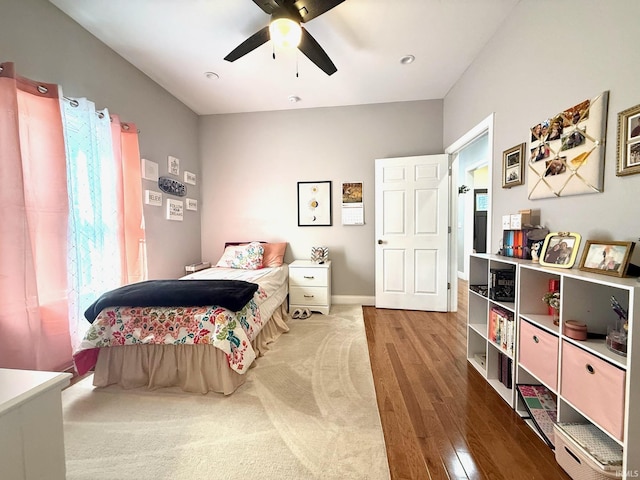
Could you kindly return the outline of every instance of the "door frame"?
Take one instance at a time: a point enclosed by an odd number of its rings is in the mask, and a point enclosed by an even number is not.
[[[494,113],[492,113],[444,150],[450,155],[451,161],[450,165],[451,173],[450,180],[451,184],[450,195],[450,226],[457,226],[458,195],[455,187],[458,183],[459,168],[458,155],[461,150],[486,133],[487,137],[489,153],[488,172],[488,183],[487,188],[489,195],[489,209],[487,215],[487,252],[491,252],[492,210],[493,197],[491,193],[493,188],[492,160],[494,156],[493,132],[494,126]],[[457,255],[450,255],[449,276],[451,280],[450,301],[450,311],[455,312],[458,306],[458,287],[457,283],[458,274]],[[457,252],[457,228],[451,228],[449,252]]]

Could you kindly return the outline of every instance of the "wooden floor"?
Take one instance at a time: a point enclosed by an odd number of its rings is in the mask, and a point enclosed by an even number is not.
[[[442,313],[364,308],[364,317],[374,380],[390,466],[392,480],[411,479],[476,479],[509,480],[532,479],[540,480],[571,479],[555,462],[553,452],[521,419],[466,360],[466,283],[460,282],[459,313]]]

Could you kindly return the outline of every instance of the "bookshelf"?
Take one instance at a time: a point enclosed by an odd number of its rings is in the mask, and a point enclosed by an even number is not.
[[[470,257],[467,356],[470,365],[477,369],[502,398],[523,417],[528,414],[517,393],[516,384],[545,385],[557,402],[557,423],[574,422],[591,424],[623,448],[623,464],[619,473],[619,479],[636,478],[640,475],[640,412],[635,406],[640,405],[640,353],[634,353],[634,337],[640,337],[640,282],[634,278],[620,278],[572,269],[562,269],[543,267],[530,261],[487,254],[474,254]],[[489,338],[489,326],[491,311],[494,305],[513,313],[516,327],[513,352],[509,355],[513,363],[513,377],[507,385],[500,381],[498,374],[498,356],[509,353]],[[610,296],[615,297],[629,313],[629,337],[627,357],[611,352],[604,343],[607,327],[617,319],[610,306]],[[497,268],[515,268],[515,302],[497,301],[472,290],[484,280],[488,286],[491,278],[490,270]],[[560,285],[561,306],[559,324],[555,325],[541,297],[549,290],[549,280],[557,281]],[[573,339],[564,333],[564,325],[571,319],[587,324],[589,338],[583,341]],[[480,352],[487,356],[485,364],[482,368],[473,358]],[[536,430],[532,422],[526,419],[526,423]]]

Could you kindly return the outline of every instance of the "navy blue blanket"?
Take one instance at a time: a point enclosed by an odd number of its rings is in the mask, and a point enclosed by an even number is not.
[[[117,306],[140,307],[156,306],[160,307],[183,306],[203,306],[216,305],[235,312],[241,310],[253,297],[258,288],[257,284],[239,280],[151,280],[127,285],[103,294],[86,310],[84,315],[91,324],[104,308]]]

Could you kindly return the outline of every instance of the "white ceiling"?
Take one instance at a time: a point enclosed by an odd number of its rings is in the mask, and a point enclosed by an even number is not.
[[[443,98],[506,18],[518,0],[348,0],[304,25],[333,61],[339,71],[329,77],[300,53],[276,52],[276,60],[272,59],[271,41],[232,63],[223,60],[226,55],[248,37],[268,24],[270,18],[251,0],[49,0],[55,5],[198,114],[217,114],[407,101]],[[400,65],[400,58],[409,54],[416,56],[415,63]],[[216,80],[208,79],[204,72],[214,72],[220,77]],[[294,104],[287,99],[294,94],[302,100]],[[296,78],[296,62],[300,74]]]

